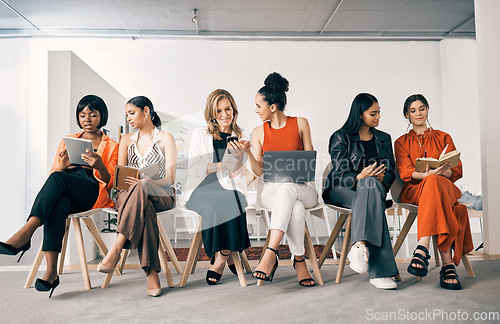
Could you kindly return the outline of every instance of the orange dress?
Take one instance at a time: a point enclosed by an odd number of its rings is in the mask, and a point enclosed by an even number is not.
[[[438,175],[430,175],[421,180],[412,179],[412,174],[415,170],[415,159],[426,156],[436,159],[448,144],[447,152],[455,150],[455,146],[450,135],[442,131],[431,129],[419,135],[412,130],[398,138],[395,143],[396,164],[401,178],[405,183],[400,195],[400,202],[418,205],[417,233],[419,238],[436,234],[439,251],[446,252],[450,247],[454,247],[455,252],[453,258],[454,263],[458,265],[462,255],[468,253],[473,249],[473,245],[468,216],[467,208],[458,201],[462,194],[454,182],[462,177],[462,163],[451,169],[452,173],[451,179]]]

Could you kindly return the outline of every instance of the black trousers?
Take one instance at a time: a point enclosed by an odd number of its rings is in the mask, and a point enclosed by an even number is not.
[[[97,181],[91,173],[81,168],[75,168],[64,172],[53,172],[47,179],[34,201],[29,217],[35,216],[41,220],[44,226],[43,251],[60,252],[62,245],[62,240],[64,236],[66,220],[69,214],[86,211],[92,208],[98,198],[99,190],[99,186]]]
[[[385,214],[385,203],[386,193],[384,188],[380,181],[373,177],[364,178],[359,181],[355,190],[346,187],[338,186],[332,188],[324,192],[323,196],[325,203],[327,203],[352,209],[352,225],[351,230],[352,238],[352,242],[365,241],[369,252],[368,266],[368,270],[370,278],[379,278],[395,276],[399,273],[396,264],[392,248],[388,226]]]

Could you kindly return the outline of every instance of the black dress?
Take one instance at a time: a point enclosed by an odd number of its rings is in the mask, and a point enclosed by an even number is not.
[[[186,204],[187,208],[196,212],[202,217],[202,236],[205,252],[210,258],[214,257],[216,251],[228,250],[241,252],[250,246],[247,228],[246,215],[245,209],[248,205],[245,196],[241,193],[235,190],[227,190],[222,187],[218,181],[216,173],[209,173],[193,192]],[[231,135],[227,133],[220,133],[222,140],[213,139],[214,153],[213,163],[217,163],[222,161],[227,145],[227,137]]]

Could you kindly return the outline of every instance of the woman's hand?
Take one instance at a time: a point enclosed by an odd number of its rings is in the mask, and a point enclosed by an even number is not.
[[[128,176],[124,179],[125,185],[126,183],[129,187],[142,180],[140,179]]]
[[[424,178],[429,175],[434,174],[443,176],[447,178],[451,177],[452,173],[451,169],[450,168],[450,163],[446,163],[435,169],[430,169],[429,165],[426,166],[426,171],[424,174]]]
[[[60,161],[60,163],[58,169],[60,170],[58,171],[63,171],[67,169],[71,164],[70,159],[69,161],[69,156],[66,149],[59,153]]]
[[[247,153],[247,154],[251,152],[251,149],[252,145],[250,141],[244,140],[240,140],[239,143],[240,148],[243,152]]]
[[[233,156],[238,159],[242,159],[244,153],[248,153],[249,150],[251,145],[249,141],[242,140],[240,141],[230,141],[227,146]]]
[[[101,170],[105,168],[104,164],[101,158],[98,154],[87,149],[86,152],[81,155],[82,160],[83,160],[90,165],[89,166],[95,169]]]
[[[450,168],[450,163],[446,163],[435,169],[430,169],[429,165],[426,166],[426,171],[421,173],[416,171],[412,173],[412,178],[418,180],[422,180],[426,177],[433,174],[444,176],[444,177],[449,178],[452,176],[452,172]]]
[[[356,181],[360,181],[361,179],[374,176],[373,177],[377,178],[380,182],[382,182],[384,177],[384,173],[386,169],[385,165],[383,164],[377,167],[377,163],[373,163],[373,164],[366,167],[356,176]]]

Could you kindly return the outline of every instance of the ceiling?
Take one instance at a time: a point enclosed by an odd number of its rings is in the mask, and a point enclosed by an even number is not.
[[[188,38],[243,39],[337,40],[440,40],[446,38],[475,38],[474,0],[204,0],[12,0],[0,0],[0,37],[118,37],[151,38],[173,37]],[[197,9],[196,19],[193,19],[193,9]]]

